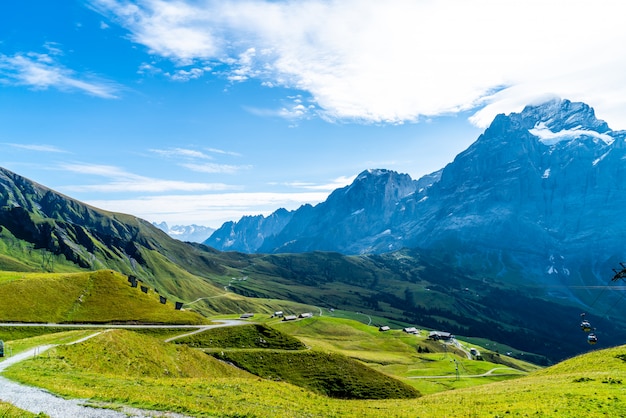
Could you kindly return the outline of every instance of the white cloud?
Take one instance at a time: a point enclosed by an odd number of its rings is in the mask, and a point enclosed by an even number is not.
[[[194,195],[169,195],[142,197],[133,199],[109,200],[89,200],[85,202],[91,205],[106,210],[117,212],[129,213],[152,222],[158,222],[165,221],[169,224],[192,224],[205,225],[217,228],[227,221],[240,219],[243,215],[258,214],[268,215],[280,207],[293,210],[306,203],[317,204],[327,198],[327,193],[310,192],[308,193],[222,193]]]
[[[596,108],[599,114],[626,126],[626,58],[619,48],[626,40],[622,19],[622,2],[615,0],[596,2],[573,0],[564,3],[556,0],[474,1],[456,0],[439,2],[400,0],[279,0],[175,0],[92,0],[93,7],[128,29],[134,42],[144,45],[152,52],[182,65],[214,61],[229,65],[228,79],[239,81],[255,78],[267,86],[285,86],[309,93],[326,118],[393,123],[418,120],[423,117],[485,107],[472,121],[483,126],[496,112],[518,110],[519,105],[549,94],[587,102]]]
[[[190,80],[197,79],[203,76],[205,72],[211,71],[211,67],[195,67],[187,70],[181,69],[176,71],[172,73],[166,71],[165,75],[175,81],[185,82]]]
[[[223,150],[214,148],[205,148],[205,150],[212,153],[226,155],[238,157],[241,157],[241,154],[236,152]]]
[[[8,143],[5,144],[15,148],[16,148],[39,152],[56,153],[66,153],[69,152],[52,145],[38,144],[26,144]]]
[[[89,80],[89,77],[80,77],[73,71],[56,62],[54,55],[61,54],[53,44],[47,44],[46,47],[52,54],[29,53],[25,54],[18,53],[12,56],[0,54],[0,83],[11,85],[24,85],[41,91],[52,87],[64,91],[78,91],[102,98],[115,98],[116,88],[111,83],[95,80]]]
[[[174,148],[172,149],[152,149],[151,152],[160,156],[180,161],[178,165],[192,171],[202,173],[211,173],[232,174],[242,170],[253,168],[248,165],[234,165],[214,163],[207,163],[206,160],[214,160],[213,156],[197,150],[181,148]],[[238,155],[235,153],[231,153],[221,150],[207,148],[205,151],[223,155]]]
[[[151,149],[150,151],[161,156],[172,158],[180,157],[188,159],[212,159],[212,157],[200,151],[188,149],[180,148],[175,148],[171,149]]]
[[[207,28],[207,23],[213,21],[211,8],[197,7],[193,3],[182,0],[175,1],[155,0],[140,1],[136,4],[127,1],[107,0],[95,0],[90,3],[94,9],[111,17],[122,25],[130,29],[132,33],[132,40],[149,48],[151,52],[173,60],[182,65],[187,65],[198,59],[213,57],[220,52],[222,39],[214,33],[218,28],[214,26]]]
[[[222,164],[206,163],[202,164],[190,163],[181,164],[181,166],[193,171],[203,173],[215,173],[232,174],[242,170],[246,170],[252,168],[251,166],[242,166]]]
[[[336,189],[344,187],[352,183],[357,176],[341,176],[327,183],[323,184],[319,184],[307,182],[294,182],[286,183],[283,185],[291,187],[312,190],[325,191],[330,192]]]
[[[132,192],[159,193],[175,191],[192,192],[221,191],[238,189],[240,187],[219,183],[206,183],[179,181],[154,178],[137,175],[115,166],[87,164],[62,164],[61,169],[83,175],[91,175],[106,178],[110,180],[104,183],[80,185],[69,185],[58,187],[59,190],[70,192],[99,192],[103,193]]]
[[[314,115],[318,114],[319,112],[315,105],[310,102],[305,102],[301,95],[289,96],[284,100],[280,108],[276,109],[269,109],[257,108],[249,106],[244,106],[244,109],[252,114],[265,117],[279,117],[297,122],[298,120],[309,119]]]

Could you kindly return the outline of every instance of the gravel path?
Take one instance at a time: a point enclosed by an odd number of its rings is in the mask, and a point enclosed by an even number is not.
[[[91,418],[110,418],[147,417],[163,417],[182,418],[184,415],[155,411],[149,411],[131,408],[124,408],[123,412],[86,406],[86,401],[77,399],[65,399],[52,394],[45,390],[16,383],[0,376],[0,400],[10,403],[20,408],[33,413],[43,412],[53,418],[68,418],[72,417]],[[46,345],[31,349],[0,362],[0,373],[11,365],[42,353],[55,345]],[[97,333],[75,342],[74,344],[99,334]]]

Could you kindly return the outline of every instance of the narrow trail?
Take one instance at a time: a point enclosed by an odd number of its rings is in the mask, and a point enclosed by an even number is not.
[[[239,326],[252,323],[248,322],[239,320],[215,320],[212,322],[218,322],[218,324],[207,325],[200,328],[191,332],[175,336],[164,340],[165,343],[170,342],[176,339],[182,338],[199,333],[203,332],[210,329],[218,328],[222,327]]]
[[[46,414],[52,418],[66,418],[70,417],[93,418],[124,418],[135,417],[139,418],[150,417],[189,418],[183,415],[169,412],[145,410],[123,406],[119,406],[119,410],[106,409],[90,405],[89,400],[73,399],[64,399],[43,389],[14,382],[0,375],[0,400],[10,403],[21,409],[37,414],[42,413]],[[35,358],[57,345],[50,344],[35,347],[0,361],[0,372],[13,365],[30,358]],[[222,320],[220,324],[208,325],[195,330],[191,334],[212,328],[245,324],[245,322],[234,320]],[[66,344],[67,345],[78,344],[111,329],[107,329],[89,335],[85,337]],[[114,328],[139,328],[136,326],[118,326]],[[170,339],[180,338],[190,334],[185,334]],[[198,328],[196,325],[191,328]]]
[[[476,378],[494,376],[521,376],[527,374],[519,370],[507,367],[496,367],[486,372],[481,374],[469,375],[451,375],[429,376],[410,376],[406,378],[411,379],[447,379],[466,378]],[[514,373],[493,373],[498,370],[507,370],[514,371]]]
[[[111,417],[127,417],[127,414],[111,410],[93,408],[85,405],[83,400],[73,399],[63,399],[45,390],[20,384],[0,376],[0,399],[32,413],[44,413],[53,418],[80,417],[106,418]],[[56,345],[44,345],[32,348],[0,362],[0,372],[17,363],[40,355]],[[75,344],[101,334],[98,332],[69,344]]]

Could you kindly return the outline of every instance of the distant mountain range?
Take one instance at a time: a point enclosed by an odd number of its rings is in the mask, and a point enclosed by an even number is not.
[[[380,254],[404,248],[421,248],[446,253],[454,265],[518,283],[534,282],[549,286],[554,296],[590,301],[594,298],[585,287],[608,283],[612,267],[626,258],[626,219],[623,215],[626,202],[626,131],[612,131],[606,122],[597,119],[592,108],[583,103],[574,103],[567,100],[556,100],[535,106],[528,106],[520,113],[500,114],[477,140],[442,170],[417,180],[411,179],[408,175],[380,169],[363,171],[349,186],[334,191],[326,201],[315,206],[305,205],[294,211],[279,210],[268,217],[244,217],[238,222],[228,222],[221,227],[204,243],[217,249],[264,253],[291,253],[314,251],[335,251],[347,254]]]
[[[152,224],[166,233],[171,237],[180,241],[200,243],[204,242],[216,229],[195,224],[189,225],[175,225],[170,227],[166,222],[162,222],[158,223],[154,222]]]

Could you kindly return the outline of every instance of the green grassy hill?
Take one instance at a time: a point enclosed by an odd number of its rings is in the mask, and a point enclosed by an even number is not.
[[[166,411],[174,411],[193,416],[248,417],[387,417],[493,417],[516,416],[602,417],[625,416],[626,346],[595,351],[521,377],[493,383],[473,385],[411,399],[341,400],[321,395],[318,391],[275,380],[278,376],[273,374],[271,379],[262,379],[216,360],[200,351],[175,344],[166,344],[160,338],[119,330],[105,333],[79,344],[59,347],[43,356],[28,360],[10,368],[4,373],[7,377],[46,388],[64,396],[86,398],[112,406],[121,404]],[[298,322],[272,325],[283,332],[292,331],[303,339],[320,336],[320,344],[346,352],[371,351],[376,341],[381,344],[374,355],[360,355],[375,358],[382,364],[400,364],[401,357],[410,353],[401,346],[413,344],[400,335],[382,333],[351,322],[315,318]],[[224,351],[227,356],[269,356],[262,362],[252,362],[257,367],[293,367],[301,375],[314,361],[300,368],[292,356],[303,354],[313,357],[323,355],[323,351],[315,348],[309,351],[283,351],[253,349]],[[417,355],[423,362],[414,362],[410,374],[442,374],[454,355],[449,352],[440,351]],[[474,361],[476,370],[466,370],[473,373],[484,369],[480,361]],[[454,375],[441,380],[442,384],[456,382]],[[416,339],[419,346],[426,347],[420,336],[406,336]],[[325,360],[316,362],[322,367],[329,363]],[[358,361],[369,366],[372,362]]]
[[[245,326],[216,328],[182,338],[178,338],[174,342],[178,344],[184,344],[196,348],[210,349],[231,348],[255,348],[289,350],[301,350],[306,348],[302,342],[294,337],[262,324],[250,324]]]
[[[203,317],[191,311],[175,311],[173,300],[164,304],[160,303],[158,294],[151,288],[146,294],[139,289],[131,287],[126,276],[110,270],[101,270],[96,272],[82,273],[42,273],[0,272],[0,300],[9,301],[0,305],[0,321],[5,322],[81,323],[101,323],[124,322],[184,324],[200,324],[208,321]]]

